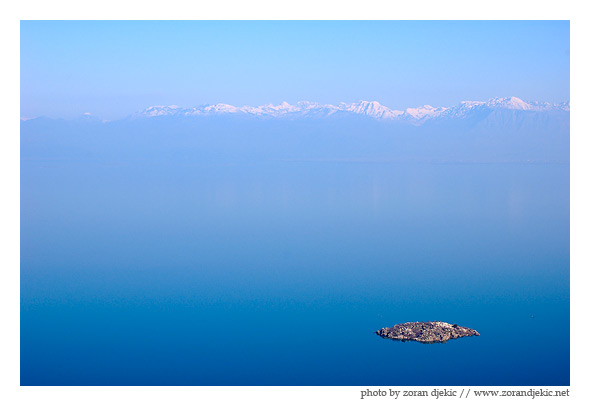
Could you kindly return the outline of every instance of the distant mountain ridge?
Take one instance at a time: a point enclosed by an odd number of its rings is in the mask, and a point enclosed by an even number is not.
[[[335,105],[304,101],[299,102],[293,105],[286,102],[277,105],[269,104],[255,107],[249,106],[238,107],[223,103],[187,108],[176,106],[152,106],[131,116],[131,118],[141,118],[169,116],[203,117],[221,115],[238,115],[265,118],[289,118],[293,119],[309,117],[319,118],[340,115],[349,115],[364,116],[385,121],[407,122],[416,125],[420,125],[428,121],[436,119],[443,119],[464,118],[472,115],[499,110],[508,110],[534,112],[569,112],[570,108],[569,102],[555,104],[544,102],[528,102],[516,97],[492,98],[486,102],[480,101],[464,101],[457,105],[450,107],[433,107],[428,105],[402,110],[393,110],[375,101],[360,101],[352,103],[342,103]]]
[[[466,101],[451,107],[433,107],[428,105],[402,110],[393,110],[376,102],[363,101],[330,105],[309,102],[270,104],[256,107],[219,104],[188,108],[173,106],[154,106],[120,120],[104,121],[87,113],[74,120],[39,118],[21,121],[21,157],[28,159],[48,158],[55,159],[89,157],[106,160],[183,160],[188,163],[242,160],[375,160],[469,162],[569,162],[570,115],[568,103],[555,104],[524,101],[515,97],[491,99],[485,102]]]

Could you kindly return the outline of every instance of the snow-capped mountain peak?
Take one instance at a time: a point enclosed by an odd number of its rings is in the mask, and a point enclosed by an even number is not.
[[[531,104],[527,103],[521,99],[516,97],[508,97],[506,98],[494,98],[490,100],[487,104],[491,107],[498,107],[510,109],[523,110],[530,110],[534,108]]]
[[[433,118],[441,115],[448,108],[444,107],[435,108],[429,105],[426,105],[415,108],[406,108],[405,113],[415,119],[420,120],[424,118]]]
[[[351,104],[341,103],[339,105],[339,110],[351,112],[356,114],[368,116],[381,119],[390,119],[396,117],[404,113],[401,111],[393,110],[387,107],[382,105],[376,101],[361,101],[363,100]]]

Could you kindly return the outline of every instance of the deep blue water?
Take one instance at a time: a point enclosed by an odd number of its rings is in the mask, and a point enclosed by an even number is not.
[[[251,162],[192,164],[184,162],[113,162],[23,159],[21,167],[21,385],[569,385],[569,164],[403,164],[368,162]],[[477,329],[482,335],[433,345],[388,341],[373,334],[380,328],[417,320],[441,320]]]

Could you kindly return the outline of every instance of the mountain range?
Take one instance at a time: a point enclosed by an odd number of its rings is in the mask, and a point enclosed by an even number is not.
[[[286,118],[290,119],[309,118],[323,118],[350,115],[363,116],[385,121],[405,122],[416,125],[420,125],[432,120],[465,118],[475,115],[484,115],[496,110],[521,111],[542,113],[563,112],[569,112],[570,108],[569,102],[554,104],[543,102],[528,102],[516,97],[492,98],[486,102],[480,101],[464,101],[457,105],[450,107],[433,107],[428,105],[402,110],[395,110],[385,106],[376,101],[360,101],[352,103],[341,103],[337,105],[323,104],[306,101],[299,102],[293,105],[286,102],[277,105],[269,104],[255,107],[249,106],[237,107],[224,103],[187,108],[176,106],[152,106],[142,111],[133,114],[131,118],[142,118],[168,116],[201,117],[225,115],[233,115],[266,118]]]
[[[428,105],[402,110],[393,110],[375,101],[328,105],[310,102],[271,104],[256,107],[219,104],[188,108],[173,106],[153,106],[120,120],[104,121],[88,113],[75,120],[50,119],[42,117],[21,122],[21,159],[54,161],[90,159],[108,162],[149,161],[186,162],[232,162],[240,160],[370,160],[476,162],[569,162],[570,109],[569,102],[558,104],[524,101],[516,97],[490,99],[486,102],[466,101],[451,107],[433,107]]]

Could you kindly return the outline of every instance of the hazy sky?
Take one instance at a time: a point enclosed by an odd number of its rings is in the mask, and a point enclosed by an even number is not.
[[[44,21],[22,21],[21,26],[21,117],[43,116],[69,118],[88,112],[106,119],[120,118],[151,105],[177,105],[188,107],[221,102],[236,105],[256,105],[307,100],[333,104],[360,100],[376,100],[391,108],[400,109],[421,105],[448,106],[464,100],[486,100],[493,97],[515,96],[528,100],[560,102],[569,100],[569,21],[485,21],[411,22],[407,21],[325,22],[240,22]]]

